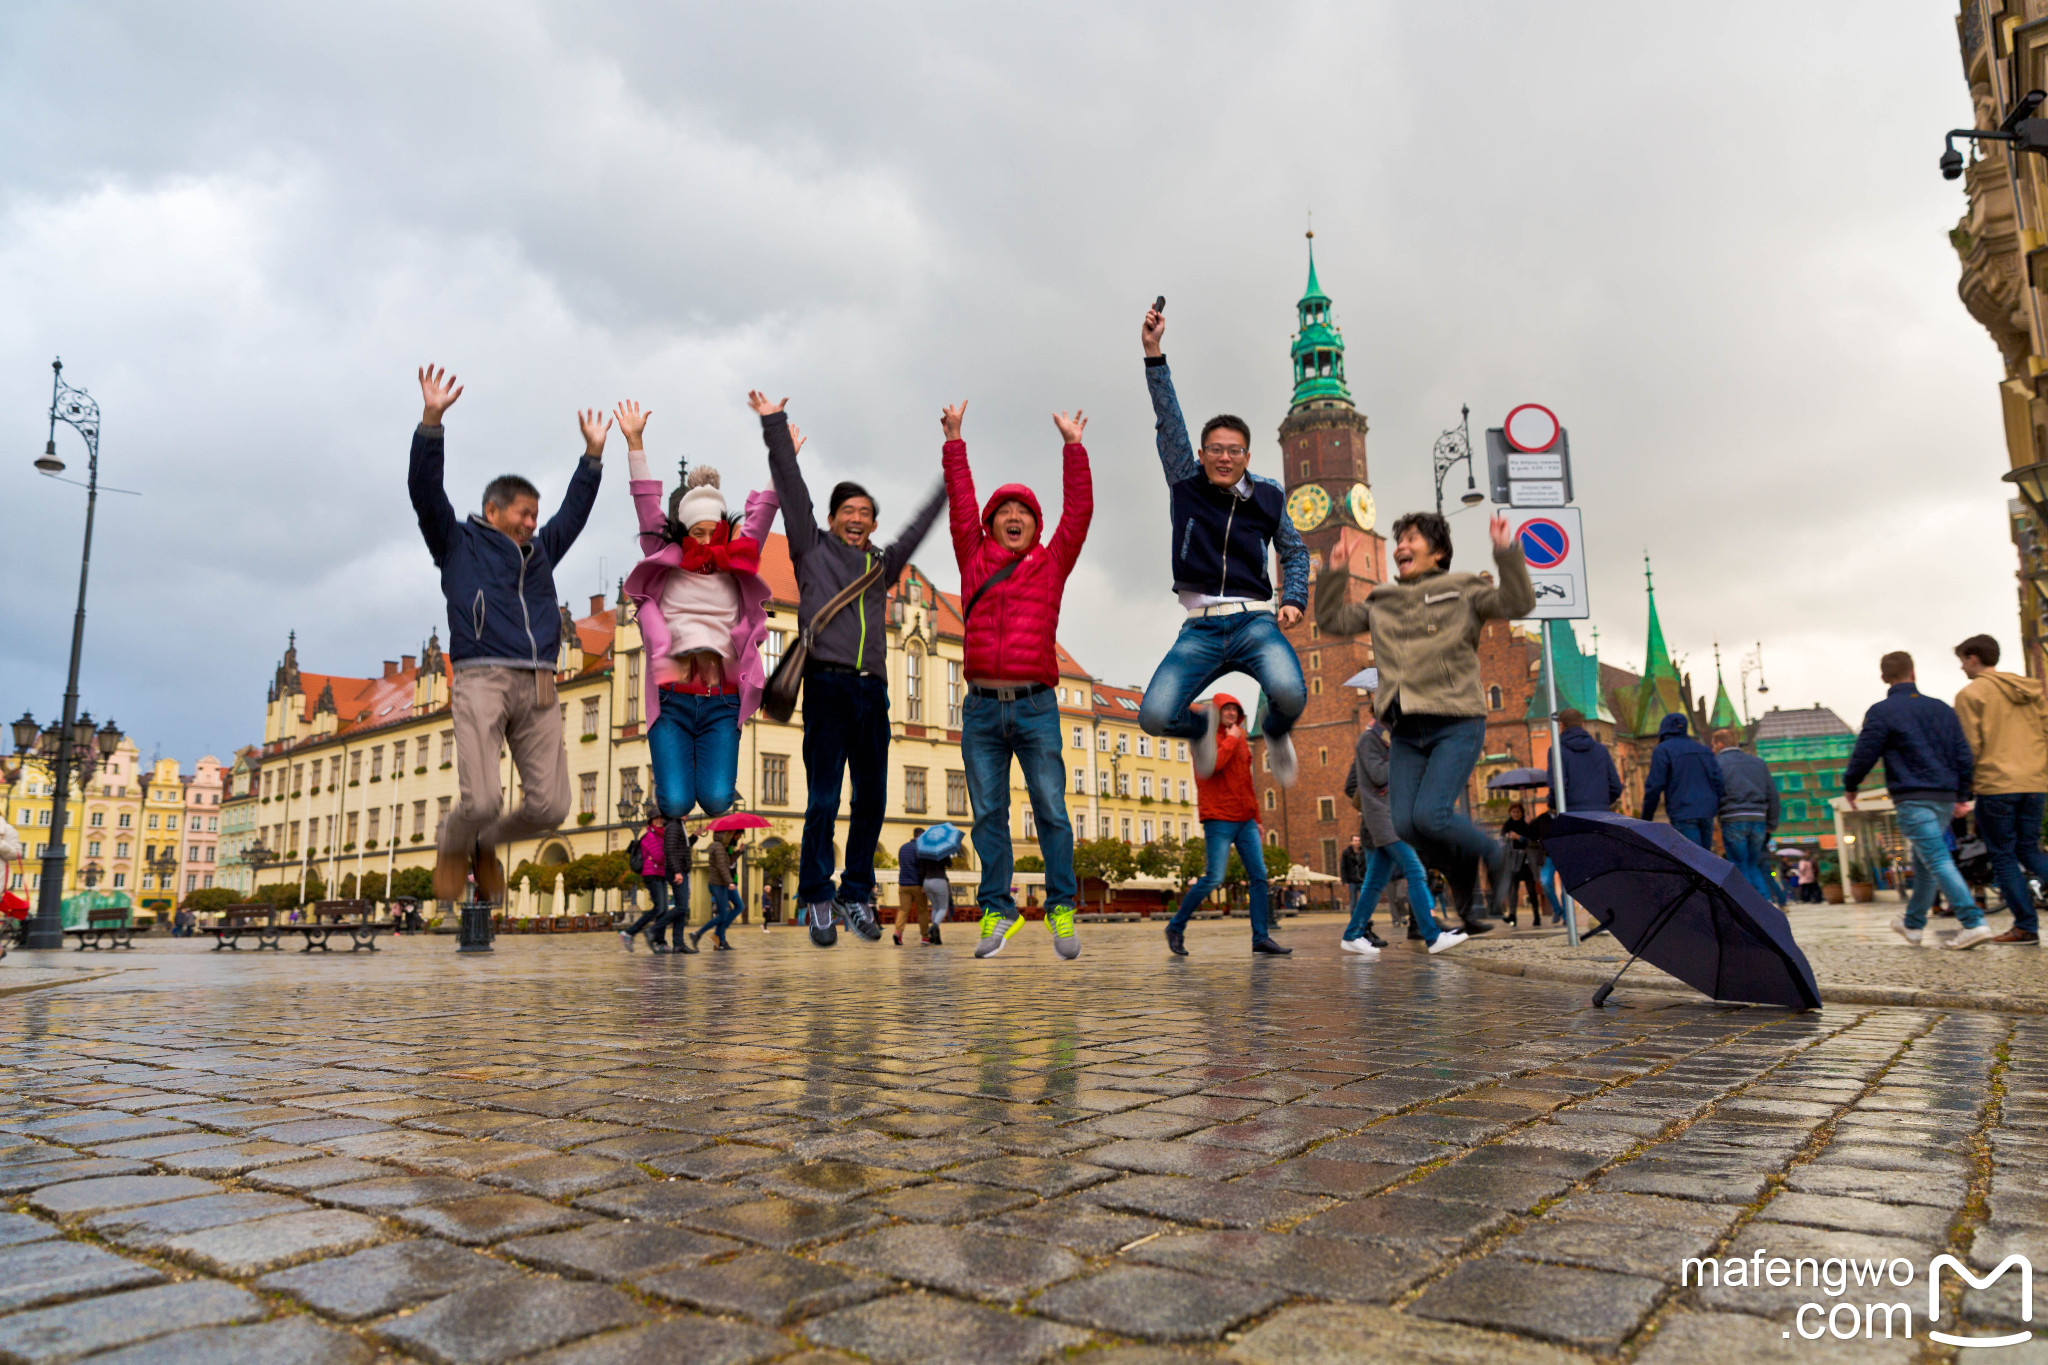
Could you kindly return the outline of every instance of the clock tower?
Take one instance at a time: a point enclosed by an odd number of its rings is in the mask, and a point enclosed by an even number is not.
[[[1353,594],[1360,594],[1385,577],[1386,540],[1374,530],[1376,512],[1368,481],[1366,447],[1367,417],[1355,407],[1346,383],[1343,335],[1332,318],[1332,302],[1317,281],[1311,231],[1309,273],[1291,349],[1295,385],[1290,409],[1278,432],[1288,514],[1310,550],[1312,574],[1318,574],[1340,536],[1352,545]],[[1373,661],[1368,639],[1334,639],[1321,636],[1312,611],[1286,632],[1300,659],[1309,693],[1306,710],[1291,732],[1299,764],[1299,779],[1293,789],[1280,788],[1260,754],[1255,774],[1267,840],[1286,846],[1296,863],[1336,876],[1340,855],[1357,829],[1357,814],[1343,791],[1364,713],[1357,692],[1342,684]]]

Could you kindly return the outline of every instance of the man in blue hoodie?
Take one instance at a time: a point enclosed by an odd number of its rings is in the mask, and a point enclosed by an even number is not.
[[[1560,730],[1565,801],[1562,809],[1568,812],[1609,811],[1622,796],[1624,789],[1611,753],[1596,737],[1586,730],[1584,714],[1576,708],[1564,708],[1557,713]]]
[[[1668,804],[1670,825],[1702,848],[1711,849],[1714,823],[1725,787],[1722,772],[1709,748],[1689,736],[1687,717],[1673,712],[1663,719],[1645,785],[1642,820],[1653,820],[1661,798]]]
[[[1869,708],[1843,776],[1844,803],[1854,810],[1859,786],[1881,759],[1899,827],[1912,851],[1913,881],[1907,908],[1890,926],[1912,945],[1921,946],[1928,914],[1937,888],[1948,900],[1962,929],[1944,946],[1967,950],[1995,938],[1952,856],[1946,838],[1951,818],[1967,814],[1973,790],[1975,759],[1956,714],[1947,704],[1918,693],[1913,658],[1902,650],[1883,655],[1879,672],[1888,689],[1886,699]]]
[[[578,413],[586,448],[554,517],[538,526],[539,494],[533,484],[517,475],[502,475],[486,486],[480,515],[459,519],[444,490],[444,413],[462,394],[457,378],[431,366],[418,372],[425,410],[412,440],[408,486],[423,537],[440,574],[450,627],[451,713],[456,739],[460,800],[441,825],[434,877],[435,896],[444,901],[460,900],[473,869],[479,898],[502,905],[506,878],[495,846],[555,830],[569,813],[570,789],[555,678],[562,622],[551,572],[577,538],[595,501],[609,419],[594,411]],[[524,800],[518,810],[503,814],[499,764],[500,747],[509,747]]]

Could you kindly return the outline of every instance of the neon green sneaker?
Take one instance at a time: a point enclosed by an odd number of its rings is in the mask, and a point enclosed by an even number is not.
[[[993,911],[986,911],[980,921],[980,939],[975,952],[976,958],[985,958],[997,954],[1022,923],[1021,915],[1013,911],[1009,916],[1005,917]]]
[[[1073,907],[1062,905],[1049,908],[1044,921],[1054,937],[1054,946],[1059,957],[1066,960],[1077,958],[1080,953],[1080,946],[1075,927],[1075,913]]]

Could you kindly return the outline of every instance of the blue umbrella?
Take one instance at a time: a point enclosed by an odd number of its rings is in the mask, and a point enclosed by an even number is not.
[[[1691,842],[1672,827],[1603,812],[1555,815],[1543,844],[1569,890],[1632,955],[1615,977],[1594,994],[1593,1006],[1601,1007],[1628,966],[1639,956],[1716,1000],[1778,1005],[1794,1009],[1818,1009],[1821,1003],[1810,965],[1794,940],[1786,915],[1759,895],[1734,865]]]
[[[927,828],[917,839],[916,848],[920,856],[934,860],[949,859],[958,853],[964,842],[964,833],[948,821]]]
[[[1539,788],[1547,788],[1551,781],[1550,774],[1544,770],[1533,768],[1516,768],[1499,773],[1489,779],[1487,785],[1489,790],[1501,790]]]

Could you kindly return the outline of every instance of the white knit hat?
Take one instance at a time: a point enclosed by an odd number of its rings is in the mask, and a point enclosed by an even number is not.
[[[675,520],[685,530],[701,522],[725,519],[728,515],[726,502],[719,488],[720,477],[716,469],[706,466],[699,466],[688,473],[685,486],[687,490],[677,505]]]

